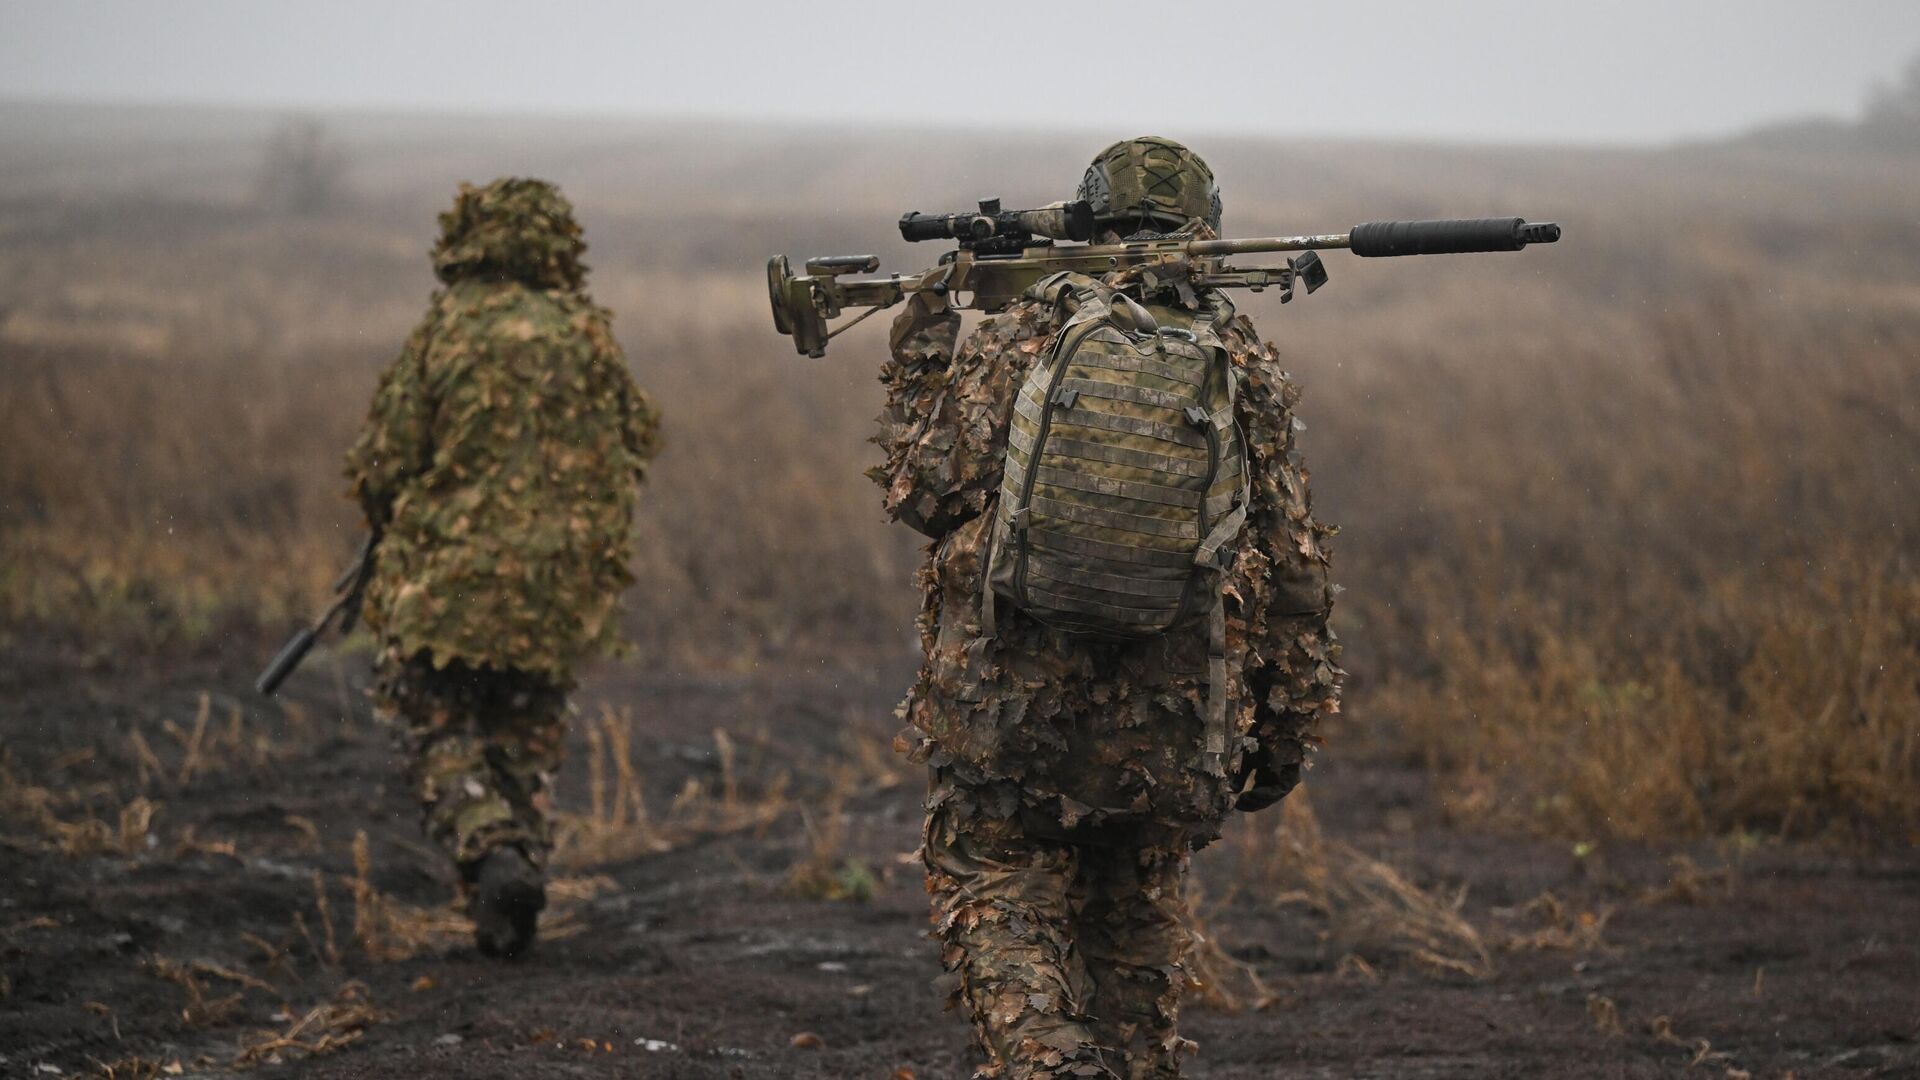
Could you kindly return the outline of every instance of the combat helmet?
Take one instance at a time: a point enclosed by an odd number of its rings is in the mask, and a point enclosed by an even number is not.
[[[463,182],[452,208],[438,216],[442,233],[432,253],[436,274],[446,283],[477,276],[518,281],[538,288],[579,289],[586,270],[580,259],[586,248],[570,202],[550,183],[536,179],[500,178],[480,188]]]
[[[1203,159],[1182,144],[1163,137],[1147,136],[1116,142],[1096,156],[1080,184],[1077,197],[1091,203],[1097,223],[1136,223],[1142,228],[1180,229],[1194,219],[1201,219],[1217,234],[1221,226],[1221,201],[1213,173]]]

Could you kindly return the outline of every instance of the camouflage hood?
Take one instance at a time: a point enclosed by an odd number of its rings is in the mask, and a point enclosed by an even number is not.
[[[432,253],[438,278],[449,284],[466,277],[483,276],[512,279],[538,288],[579,289],[587,269],[579,259],[586,248],[570,202],[550,183],[534,179],[501,178],[481,188],[463,183],[452,209],[440,214],[441,235]]]

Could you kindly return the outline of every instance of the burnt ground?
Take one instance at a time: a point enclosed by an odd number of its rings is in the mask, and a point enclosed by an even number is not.
[[[0,657],[0,745],[6,761],[0,835],[0,1077],[222,1073],[250,1053],[266,1074],[303,1077],[965,1077],[969,1058],[962,1023],[945,1013],[915,865],[917,801],[912,773],[880,756],[905,669],[899,663],[671,678],[602,671],[578,695],[583,715],[613,702],[634,714],[633,760],[664,848],[562,873],[605,878],[560,913],[563,933],[518,963],[492,963],[445,934],[409,958],[372,959],[355,935],[353,839],[367,833],[371,885],[399,912],[434,912],[450,895],[443,869],[421,845],[388,742],[357,701],[358,663],[321,657],[290,686],[291,714],[249,694],[250,657],[139,665],[14,640]],[[1334,744],[1313,775],[1312,799],[1327,835],[1380,858],[1437,895],[1467,888],[1463,913],[1491,945],[1491,976],[1450,975],[1385,949],[1356,963],[1324,914],[1274,900],[1266,818],[1197,859],[1211,933],[1267,985],[1264,1008],[1190,1009],[1185,1030],[1202,1044],[1192,1077],[1876,1076],[1920,1076],[1920,850],[1860,856],[1758,842],[1661,852],[1621,846],[1577,856],[1566,843],[1443,824],[1420,770],[1383,750]],[[579,732],[562,803],[589,806],[589,747]],[[827,885],[797,888],[793,869],[814,852]],[[843,812],[836,825],[824,777],[839,768]],[[203,691],[210,721],[193,736]],[[868,899],[807,898],[836,890]]]

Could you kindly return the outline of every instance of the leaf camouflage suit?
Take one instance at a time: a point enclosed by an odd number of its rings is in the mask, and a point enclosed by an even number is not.
[[[1306,472],[1295,449],[1297,391],[1247,319],[1235,315],[1218,326],[1238,384],[1237,419],[1248,446],[1251,478],[1247,527],[1221,583],[1226,621],[1228,750],[1224,773],[1203,754],[1209,636],[1203,628],[1129,643],[1053,630],[1001,602],[990,637],[981,628],[983,572],[1015,396],[1031,367],[1046,360],[1058,329],[1053,307],[1027,298],[982,324],[955,352],[959,316],[923,292],[894,323],[881,434],[887,462],[873,471],[891,515],[932,538],[920,576],[924,664],[902,707],[910,753],[931,767],[923,852],[942,960],[955,982],[954,1005],[970,1016],[988,1077],[1174,1077],[1187,1050],[1175,1027],[1189,939],[1182,889],[1190,852],[1218,838],[1229,810],[1268,806],[1294,785],[1314,743],[1317,718],[1336,710],[1341,672],[1328,620],[1327,530],[1310,515]],[[1163,324],[1190,325],[1198,302],[1225,304],[1218,295],[1148,288],[1115,275],[1106,284],[1123,286]]]
[[[605,312],[584,294],[580,231],[567,201],[546,182],[514,179],[479,188],[463,185],[433,256],[443,286],[379,385],[366,426],[346,459],[352,490],[379,538],[364,614],[381,643],[376,698],[383,714],[401,723],[430,837],[453,857],[467,881],[488,851],[513,844],[537,867],[551,848],[548,795],[560,758],[573,664],[588,654],[618,649],[617,597],[628,584],[629,523],[658,429],[653,406],[631,378]]]

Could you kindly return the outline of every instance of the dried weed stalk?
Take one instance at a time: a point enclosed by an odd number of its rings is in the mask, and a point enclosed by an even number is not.
[[[310,1057],[332,1053],[360,1040],[368,1027],[382,1019],[382,1015],[369,1002],[366,987],[357,981],[344,985],[332,1001],[316,1005],[297,1017],[287,1016],[291,1023],[283,1031],[262,1031],[247,1042],[233,1060],[233,1066],[242,1068],[265,1064],[277,1064],[294,1055]]]
[[[1592,910],[1571,908],[1552,892],[1543,892],[1528,903],[1512,908],[1496,908],[1492,913],[1495,919],[1510,923],[1531,919],[1538,925],[1533,929],[1510,929],[1495,936],[1499,946],[1509,951],[1535,951],[1558,950],[1581,952],[1594,952],[1606,948],[1604,937],[1605,928],[1613,913],[1609,907]]]
[[[631,712],[606,708],[587,723],[590,806],[585,814],[562,811],[555,815],[556,837],[554,864],[583,867],[599,865],[668,850],[672,844],[654,824],[647,807],[644,786],[632,758],[633,722]]]
[[[1189,947],[1183,963],[1187,973],[1189,987],[1201,1007],[1234,1014],[1245,1009],[1265,1010],[1281,999],[1261,978],[1254,966],[1231,955],[1217,935],[1210,931],[1205,912],[1207,905],[1199,879],[1190,877],[1187,889]]]
[[[180,1013],[182,1021],[192,1027],[210,1026],[226,1022],[237,1015],[246,987],[257,986],[271,991],[271,987],[245,976],[199,961],[182,964],[156,954],[148,959],[147,968],[150,973],[181,988],[188,1000]],[[200,979],[204,974],[238,981],[243,989],[221,997],[210,997]]]
[[[161,806],[141,796],[121,805],[108,821],[97,816],[89,806],[83,818],[63,819],[55,808],[77,798],[19,780],[10,769],[0,763],[0,813],[30,822],[53,849],[68,856],[114,855],[129,856],[145,853],[156,840],[151,829]]]
[[[1262,888],[1278,904],[1305,907],[1324,919],[1323,944],[1334,958],[1354,958],[1368,974],[1384,962],[1406,961],[1431,974],[1476,979],[1488,978],[1493,969],[1490,953],[1480,933],[1462,916],[1465,888],[1443,897],[1416,886],[1393,867],[1323,833],[1303,784],[1284,802],[1279,822],[1266,836],[1256,859],[1245,867],[1241,888]]]
[[[740,781],[736,743],[724,729],[715,728],[714,739],[719,776],[710,783],[690,776],[663,816],[656,819],[647,809],[643,784],[632,762],[632,715],[608,708],[588,727],[590,799],[587,813],[558,812],[553,865],[582,869],[670,850],[694,838],[765,828],[795,809],[787,793],[788,775],[780,773],[758,793],[748,797]]]
[[[834,770],[827,792],[817,807],[800,807],[799,812],[807,840],[807,852],[789,870],[783,887],[788,894],[803,899],[867,902],[879,891],[881,880],[867,860],[845,853],[846,801],[855,780],[854,770],[842,767]]]

